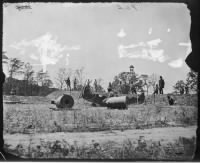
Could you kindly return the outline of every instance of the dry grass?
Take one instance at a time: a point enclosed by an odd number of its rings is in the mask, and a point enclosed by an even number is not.
[[[178,105],[172,106],[164,105],[160,103],[144,105],[130,105],[128,110],[111,110],[101,107],[91,107],[90,103],[86,102],[82,99],[78,99],[78,93],[74,94],[75,102],[74,110],[54,111],[50,109],[53,106],[49,103],[51,99],[59,95],[58,91],[47,98],[33,97],[18,97],[22,100],[26,100],[28,104],[4,104],[4,133],[8,134],[21,133],[24,135],[32,133],[74,132],[86,132],[108,130],[110,131],[115,130],[140,129],[175,126],[185,126],[185,127],[197,124],[197,107],[193,105],[191,106]],[[18,143],[14,149],[7,144],[5,144],[5,148],[8,152],[13,153],[19,156],[29,158],[63,158],[86,159],[139,159],[162,160],[188,160],[192,159],[193,152],[195,148],[195,140],[187,138],[180,138],[174,142],[166,144],[160,144],[160,141],[152,141],[140,139],[136,140],[128,139],[121,142],[117,141],[111,141],[97,142],[93,141],[88,144],[84,144],[80,145],[76,142],[70,143],[65,140],[46,141],[42,140],[36,144],[30,137],[29,146],[25,146],[21,143]]]
[[[45,132],[80,131],[90,131],[113,130],[139,129],[146,128],[160,127],[173,126],[183,126],[196,125],[197,121],[197,108],[193,106],[168,106],[140,105],[132,106],[127,110],[110,110],[106,108],[98,107],[91,108],[87,108],[62,111],[54,111],[48,108],[53,106],[50,104],[14,104],[16,105],[8,104],[4,104],[4,131],[7,133],[25,133],[27,128],[34,128],[34,132]]]
[[[102,143],[97,142],[93,141],[89,142],[89,144],[84,144],[80,146],[76,141],[71,144],[64,140],[61,141],[57,140],[52,142],[48,141],[39,141],[38,145],[34,144],[30,144],[29,148],[25,147],[21,144],[18,144],[15,149],[9,149],[9,145],[5,145],[5,149],[9,152],[24,158],[41,158],[46,159],[50,158],[83,159],[120,159],[145,160],[191,160],[193,156],[195,147],[195,138],[187,138],[179,137],[179,139],[174,142],[162,145],[160,141],[148,141],[140,138],[136,141],[129,139],[124,140],[122,143],[118,143],[115,141],[109,141]]]

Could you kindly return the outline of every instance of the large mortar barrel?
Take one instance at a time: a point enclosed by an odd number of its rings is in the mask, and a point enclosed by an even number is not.
[[[111,97],[107,99],[106,100],[105,102],[107,107],[119,109],[126,109],[127,107],[127,97],[125,96],[121,96],[119,97]]]
[[[57,108],[67,108],[65,109],[69,108],[72,108],[74,104],[74,100],[72,96],[65,94],[63,94],[63,95],[59,97],[55,100],[51,101],[51,103],[56,105]]]

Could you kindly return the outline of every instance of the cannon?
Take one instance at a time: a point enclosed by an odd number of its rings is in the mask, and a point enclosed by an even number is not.
[[[65,110],[63,109],[68,109],[72,108],[74,104],[74,100],[72,96],[66,94],[62,94],[64,95],[58,97],[56,100],[53,100],[52,99],[51,104],[55,104],[57,108],[61,109]]]
[[[116,109],[114,108],[119,109],[127,109],[127,97],[125,96],[122,96],[118,97],[113,97],[107,98],[102,102],[106,102],[105,103],[108,108],[111,108]]]

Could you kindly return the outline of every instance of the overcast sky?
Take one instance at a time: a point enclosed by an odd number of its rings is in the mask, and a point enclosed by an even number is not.
[[[21,59],[34,65],[35,70],[43,69],[48,71],[53,81],[59,68],[63,67],[75,69],[84,66],[87,77],[92,79],[101,77],[104,81],[104,86],[107,86],[109,81],[112,81],[114,76],[123,71],[129,71],[129,66],[134,65],[136,74],[150,74],[155,73],[163,76],[166,82],[166,92],[171,91],[173,86],[177,80],[185,79],[186,75],[189,70],[184,60],[191,50],[189,34],[190,30],[190,15],[186,5],[182,4],[156,3],[91,3],[83,4],[61,3],[30,3],[32,8],[20,11],[15,8],[16,4],[9,5],[4,7],[3,24],[3,48],[7,53],[7,57],[16,57]]]

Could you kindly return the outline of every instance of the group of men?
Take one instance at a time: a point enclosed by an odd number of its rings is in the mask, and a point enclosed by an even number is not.
[[[156,87],[155,90],[153,94],[163,94],[163,90],[165,85],[165,82],[163,78],[162,77],[161,75],[158,83],[157,85],[156,83]]]
[[[68,88],[71,92],[71,81],[69,76],[65,81],[67,86],[67,90]],[[74,90],[77,90],[77,79],[75,78],[73,82],[74,84]]]

